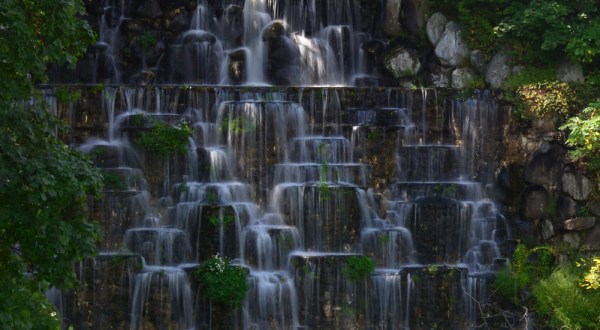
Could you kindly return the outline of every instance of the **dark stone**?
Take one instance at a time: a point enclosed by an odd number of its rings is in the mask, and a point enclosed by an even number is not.
[[[205,30],[191,30],[183,34],[183,43],[185,44],[196,43],[205,43],[214,44],[217,40],[217,39],[212,33],[204,31]]]
[[[229,5],[225,10],[221,18],[220,23],[220,35],[224,44],[230,47],[234,47],[242,45],[242,39],[244,34],[243,27],[243,8],[237,5]]]
[[[283,85],[287,86],[292,85],[296,85],[300,83],[301,71],[300,54],[296,44],[290,39],[283,35],[277,35],[283,31],[280,31],[276,28],[274,28],[275,31],[270,31],[266,44],[268,49],[267,52],[267,67],[266,69],[269,82],[275,85]],[[263,38],[265,38],[265,34],[263,34]]]
[[[415,249],[417,252],[417,260],[421,263],[456,263],[461,260],[467,251],[470,238],[469,239],[470,228],[469,228],[472,209],[468,204],[464,204],[451,199],[440,196],[432,196],[418,199],[415,201],[409,217],[409,222],[407,226],[412,232]]]
[[[163,23],[164,28],[170,31],[177,33],[184,31],[189,27],[189,13],[183,8],[178,8],[167,13],[164,18]]]
[[[160,7],[159,3],[155,0],[145,0],[137,9],[137,14],[141,17],[151,19],[155,19],[160,17],[163,16],[163,12]]]
[[[240,49],[229,54],[228,75],[229,80],[232,84],[237,85],[242,84],[247,79],[246,64],[246,50]]]
[[[524,170],[524,178],[526,182],[537,185],[552,186],[556,186],[560,183],[563,170],[563,163],[557,160],[563,159],[566,153],[563,147],[553,143],[549,149],[543,148],[538,149],[528,157]],[[542,150],[548,150],[545,152]]]
[[[366,329],[365,318],[366,302],[363,298],[365,297],[366,287],[370,281],[369,277],[363,280],[351,281],[348,277],[348,261],[350,257],[357,256],[357,254],[313,253],[292,253],[290,259],[291,271],[298,296],[299,323],[311,329]]]
[[[272,42],[277,40],[282,37],[284,37],[288,35],[285,22],[279,20],[275,20],[265,27],[262,31],[261,37],[264,42]]]
[[[560,195],[557,202],[557,217],[560,219],[566,219],[574,217],[576,215],[578,208],[577,202],[570,197],[566,195]]]
[[[544,187],[540,186],[529,186],[524,192],[522,196],[521,208],[521,213],[523,217],[529,220],[540,219],[548,212],[548,208],[550,204],[550,194]]]

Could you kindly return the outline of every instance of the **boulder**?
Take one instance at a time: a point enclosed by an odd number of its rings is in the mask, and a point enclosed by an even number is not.
[[[478,73],[483,74],[485,73],[486,66],[486,62],[484,54],[479,50],[473,50],[471,53],[470,59],[471,61],[471,65]]]
[[[456,68],[452,73],[451,88],[461,89],[466,87],[475,79],[475,73],[469,68]]]
[[[583,71],[581,64],[577,62],[563,61],[559,65],[557,72],[557,77],[560,81],[565,82],[584,82],[584,78]]]
[[[217,39],[212,33],[202,30],[190,30],[183,34],[183,43],[185,44],[196,43],[201,43],[206,42],[210,44],[214,44],[217,40]]]
[[[273,41],[279,38],[287,35],[287,31],[285,22],[280,20],[275,20],[268,25],[263,29],[261,37],[264,42],[268,42]]]
[[[247,77],[246,66],[246,53],[244,49],[239,49],[229,54],[228,73],[228,77],[231,83],[235,85],[239,85],[245,81]]]
[[[397,36],[402,32],[402,28],[400,20],[401,8],[402,0],[387,0],[386,3],[384,25],[384,33],[389,36]]]
[[[470,53],[466,43],[461,36],[461,27],[453,21],[449,21],[446,25],[443,33],[435,48],[435,54],[439,59],[443,65],[455,67],[462,66],[466,63]]]
[[[596,224],[596,217],[588,216],[584,217],[578,217],[570,219],[564,221],[564,228],[565,230],[574,231],[578,231],[585,230],[593,228]]]
[[[446,68],[440,67],[435,67],[437,68],[433,69],[429,76],[430,83],[434,86],[440,88],[446,88],[450,86],[450,70]]]
[[[421,64],[415,52],[406,48],[402,47],[396,47],[390,51],[384,60],[384,65],[387,70],[397,79],[408,77],[412,77],[417,74],[421,66]]]
[[[140,17],[150,19],[155,19],[160,17],[163,16],[163,12],[160,7],[159,3],[155,0],[146,0],[138,7],[136,12]]]
[[[562,163],[557,161],[566,155],[564,149],[557,145],[551,144],[549,149],[542,143],[542,147],[538,147],[538,149],[529,155],[524,170],[524,178],[526,182],[537,185],[552,186],[557,186],[561,179],[563,168]]]
[[[522,196],[522,214],[525,218],[529,220],[540,219],[544,216],[548,207],[550,203],[550,196],[548,191],[544,187],[540,186],[529,186],[525,191]]]
[[[592,191],[592,182],[586,177],[580,174],[571,172],[565,172],[562,176],[562,190],[574,199],[580,201],[586,200],[590,195]]]
[[[509,55],[504,52],[500,51],[494,56],[488,65],[485,74],[485,81],[493,88],[501,88],[508,77],[511,75],[512,69],[511,65],[512,59]]]
[[[561,195],[558,199],[557,204],[557,215],[559,219],[567,219],[571,218],[575,216],[577,212],[578,206],[577,202],[570,197],[565,195]]]
[[[185,8],[178,8],[167,13],[163,19],[163,25],[165,29],[174,32],[181,32],[187,30],[189,26],[189,15]]]
[[[428,4],[428,0],[402,0],[402,2],[400,18],[403,29],[409,33],[418,36],[422,32],[425,27],[427,20]]]
[[[442,14],[436,11],[428,20],[426,26],[426,32],[428,39],[433,46],[436,46],[443,34],[445,27],[449,20]]]

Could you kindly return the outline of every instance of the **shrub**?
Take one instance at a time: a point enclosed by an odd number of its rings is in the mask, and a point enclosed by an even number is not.
[[[244,300],[248,290],[247,273],[245,269],[240,266],[232,265],[230,259],[215,255],[202,263],[199,269],[195,270],[192,276],[198,281],[206,296],[214,302],[231,306],[235,308],[240,307]]]
[[[575,93],[569,84],[556,81],[544,82],[528,84],[522,86],[517,89],[517,93],[521,100],[525,103],[532,114],[541,116],[547,114],[552,114],[556,115],[567,116],[575,111],[574,107],[576,102]]]
[[[161,156],[172,156],[176,154],[187,154],[188,150],[189,137],[191,136],[192,130],[187,122],[183,122],[177,126],[172,126],[163,122],[155,122],[152,126],[150,130],[142,133],[134,141],[141,146],[144,150],[156,153]]]
[[[600,329],[600,310],[596,307],[600,305],[600,290],[594,290],[588,291],[580,287],[582,275],[582,269],[570,264],[557,269],[547,278],[540,281],[535,285],[533,289],[535,301],[534,310],[541,315],[540,319],[550,328],[559,329]]]
[[[600,161],[599,157],[600,151],[600,101],[591,104],[587,107],[577,116],[570,118],[560,129],[570,131],[566,144],[574,148],[570,150],[569,155],[572,159],[579,161],[585,161],[591,170],[595,171],[600,170]]]
[[[368,278],[375,269],[375,264],[373,260],[369,257],[365,256],[351,256],[348,260],[347,264],[346,273],[349,279],[353,281],[364,279]]]
[[[523,244],[518,244],[513,254],[510,266],[498,272],[495,280],[493,286],[500,294],[508,298],[515,304],[519,302],[523,294],[527,290],[533,285],[550,274],[552,268],[554,264],[555,258],[554,254],[551,248],[544,246],[539,246],[530,250]]]

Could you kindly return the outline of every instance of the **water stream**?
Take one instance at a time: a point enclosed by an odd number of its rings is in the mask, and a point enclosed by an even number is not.
[[[105,131],[89,130],[78,145],[103,171],[107,185],[102,199],[91,204],[92,215],[99,220],[105,232],[98,263],[81,263],[82,292],[74,294],[72,309],[63,312],[65,326],[128,329],[413,329],[436,328],[469,329],[477,322],[477,302],[485,296],[485,280],[502,256],[498,244],[506,235],[499,213],[487,194],[493,181],[493,156],[485,152],[494,141],[498,123],[497,104],[485,94],[465,101],[439,100],[436,90],[402,90],[395,88],[308,87],[318,85],[356,85],[356,79],[369,75],[360,45],[371,37],[358,31],[359,20],[354,1],[322,1],[306,0],[285,2],[270,0],[222,1],[222,14],[216,20],[207,1],[198,1],[188,30],[182,33],[159,64],[164,70],[163,85],[152,87],[121,86],[118,74],[99,92]],[[243,305],[224,320],[191,278],[191,271],[207,258],[219,254],[248,269],[249,292]],[[193,130],[185,155],[163,158],[143,150],[135,139],[157,122],[173,126],[186,121]],[[129,1],[106,0],[98,47],[103,63],[119,71],[110,54],[121,47],[118,30],[127,19]],[[377,269],[365,279],[353,280],[347,275],[351,258],[365,255],[374,261]],[[273,42],[289,61],[273,70]],[[266,87],[284,78],[303,87],[286,89]],[[111,290],[111,294],[85,296],[84,289]],[[48,296],[65,310],[63,301],[52,291]],[[242,56],[245,69],[235,65]],[[112,306],[117,298],[125,306],[116,307]]]

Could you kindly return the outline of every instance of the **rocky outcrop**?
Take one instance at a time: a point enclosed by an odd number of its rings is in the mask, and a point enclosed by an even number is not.
[[[403,47],[397,47],[390,52],[386,57],[384,61],[384,65],[387,70],[392,74],[394,78],[399,79],[409,77],[415,77],[421,68],[421,64],[416,54],[412,51]]]
[[[470,54],[468,47],[461,34],[462,28],[456,23],[451,21],[446,24],[443,33],[435,48],[435,54],[441,62],[444,65],[456,67],[466,65]]]

